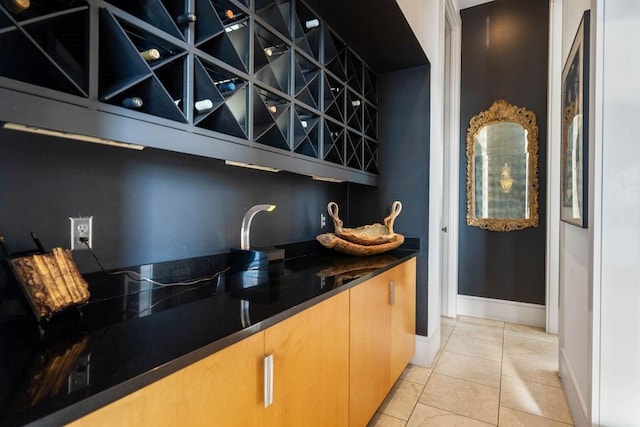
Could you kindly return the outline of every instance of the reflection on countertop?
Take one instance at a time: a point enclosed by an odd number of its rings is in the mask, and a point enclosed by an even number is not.
[[[214,279],[191,286],[159,287],[125,275],[117,276],[95,273],[83,275],[90,285],[91,299],[81,312],[70,310],[53,318],[42,338],[31,313],[0,320],[0,425],[22,425],[35,421],[64,424],[280,321],[416,255],[418,242],[410,242],[404,248],[379,256],[363,258],[341,255],[325,249],[314,241],[285,246],[286,260],[269,263],[265,251],[233,251],[223,254],[140,266],[130,269],[142,275],[164,283],[190,280],[226,271]]]

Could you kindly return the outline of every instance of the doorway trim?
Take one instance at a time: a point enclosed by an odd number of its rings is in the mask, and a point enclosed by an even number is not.
[[[560,198],[556,190],[560,187],[561,151],[559,146],[561,131],[560,115],[561,107],[561,81],[563,61],[562,56],[562,36],[563,6],[562,1],[551,1],[549,7],[549,58],[548,100],[547,167],[547,199],[546,274],[545,302],[546,308],[546,333],[559,334],[559,292],[560,270]]]
[[[459,199],[459,172],[460,150],[460,106],[461,20],[459,11],[452,0],[446,0],[445,20],[451,29],[450,36],[450,66],[446,73],[445,77],[449,82],[450,93],[444,95],[448,100],[448,107],[445,112],[448,117],[448,141],[444,141],[444,150],[448,151],[449,164],[447,165],[449,194],[443,196],[443,203],[448,203],[448,218],[443,218],[444,225],[448,228],[449,241],[447,253],[442,255],[447,258],[447,268],[446,281],[441,283],[441,287],[446,305],[441,308],[441,315],[449,317],[457,317],[458,273]]]

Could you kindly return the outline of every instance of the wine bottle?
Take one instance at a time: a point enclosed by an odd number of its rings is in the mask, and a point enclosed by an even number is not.
[[[199,112],[203,112],[209,110],[213,108],[213,102],[209,99],[205,99],[195,102],[194,106],[197,111]]]
[[[313,19],[305,21],[305,27],[308,29],[310,29],[318,27],[320,23],[318,19]]]
[[[154,61],[159,59],[160,57],[160,53],[157,49],[153,48],[140,52],[141,57],[147,61]]]
[[[277,45],[271,46],[264,48],[264,53],[265,51],[266,56],[271,57],[271,56],[284,54],[288,50],[288,46],[285,43]]]
[[[236,15],[235,14],[231,9],[228,9],[223,12],[219,14],[219,16],[223,24],[225,24],[234,19]]]
[[[185,26],[191,23],[196,22],[197,19],[195,14],[193,13],[186,13],[182,15],[179,15],[176,19],[177,24],[180,26]]]
[[[218,87],[219,91],[223,93],[226,92],[230,92],[235,90],[236,89],[236,85],[234,82],[230,81],[229,82],[225,82],[220,84]]]
[[[126,108],[137,109],[137,108],[141,108],[143,105],[143,100],[139,97],[130,97],[123,99],[121,105]]]
[[[30,7],[30,0],[6,0],[5,3],[6,8],[11,12],[11,13],[16,14],[20,13],[26,10]]]

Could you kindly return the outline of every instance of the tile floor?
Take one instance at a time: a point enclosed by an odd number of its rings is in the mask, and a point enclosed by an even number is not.
[[[371,421],[368,427],[423,426],[452,426],[467,427],[494,426],[559,427],[573,425],[572,420],[558,375],[558,345],[556,336],[545,333],[542,329],[516,324],[464,316],[460,316],[456,319],[442,317],[441,334],[442,344],[431,369],[412,365],[407,367]]]

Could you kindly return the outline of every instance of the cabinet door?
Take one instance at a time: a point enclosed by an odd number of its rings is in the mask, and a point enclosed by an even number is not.
[[[180,425],[199,426],[262,426],[264,413],[262,376],[263,362],[264,334],[258,333],[212,355],[100,409],[70,424],[72,426],[176,426]]]
[[[346,426],[348,421],[349,388],[349,293],[343,292],[284,321],[270,328],[265,331],[265,354],[274,356],[273,377],[273,404],[265,409],[265,426]]]
[[[389,391],[390,385],[390,354],[389,350],[390,342],[390,315],[388,271],[355,287],[350,290],[351,333],[350,360],[350,426],[363,426],[367,424]]]
[[[394,303],[391,309],[391,362],[391,381],[390,388],[400,375],[413,356],[415,351],[415,329],[416,307],[415,293],[416,275],[416,260],[414,258],[389,271],[389,280],[393,282],[395,293]]]

